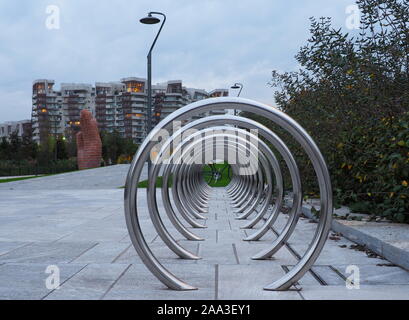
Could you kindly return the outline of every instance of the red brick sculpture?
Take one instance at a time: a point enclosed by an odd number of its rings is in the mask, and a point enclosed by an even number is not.
[[[79,169],[95,168],[100,166],[101,159],[102,153],[102,145],[100,137],[96,120],[88,110],[82,110],[80,116],[80,123],[81,131],[77,133],[76,137],[77,147],[77,163]]]

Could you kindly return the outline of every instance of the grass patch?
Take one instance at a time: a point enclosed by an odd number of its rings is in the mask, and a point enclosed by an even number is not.
[[[162,176],[158,176],[156,182],[156,188],[162,188],[163,182],[163,178]],[[138,183],[138,188],[147,188],[148,186],[148,180],[143,180]],[[170,176],[168,182],[168,187],[171,188],[173,183],[172,176]],[[122,188],[124,188],[123,186]]]
[[[160,177],[157,177],[156,182],[156,187],[158,188],[162,188],[163,180],[162,176],[158,176]],[[143,180],[138,183],[138,188],[147,188],[148,186],[148,180]]]
[[[217,164],[212,164],[213,169],[213,173],[216,169],[220,175],[217,181],[213,179],[207,184],[211,187],[225,187],[229,184],[231,180],[228,175],[228,174],[230,167],[231,166],[226,163],[221,163]],[[211,166],[207,165],[203,168],[203,173],[206,180],[207,181],[209,181],[211,176],[212,170]]]
[[[22,177],[10,178],[2,179],[0,176],[0,183],[5,183],[17,181],[25,180],[41,177],[45,176],[44,175],[40,175],[38,176]]]
[[[2,177],[0,177],[0,183],[14,182],[15,181],[26,180],[36,178],[52,176],[68,173],[79,171],[81,170],[72,170],[74,171],[69,171],[58,173],[44,174],[40,174],[35,176],[23,177],[10,178],[2,179]],[[94,168],[90,168],[88,169],[84,169],[82,170],[87,170],[92,169]]]

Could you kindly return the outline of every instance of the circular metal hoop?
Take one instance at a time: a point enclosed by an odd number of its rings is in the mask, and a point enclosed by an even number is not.
[[[168,247],[182,259],[199,259],[201,258],[182,247],[167,230],[160,216],[155,182],[162,171],[162,181],[161,200],[167,216],[174,227],[182,236],[191,241],[200,241],[204,240],[186,228],[185,223],[194,228],[205,228],[198,220],[204,219],[207,212],[211,189],[203,177],[203,167],[208,163],[204,156],[219,151],[250,159],[248,164],[230,162],[231,158],[211,159],[226,161],[230,164],[231,181],[226,190],[231,199],[231,203],[239,220],[247,219],[255,212],[254,217],[242,227],[251,228],[264,219],[263,226],[244,240],[253,241],[260,240],[274,224],[281,210],[284,193],[283,172],[275,155],[280,154],[289,172],[292,184],[292,197],[293,203],[287,223],[274,241],[264,250],[253,256],[252,259],[267,259],[274,255],[289,239],[296,227],[301,211],[302,200],[301,177],[293,155],[281,139],[272,131],[258,122],[243,117],[230,115],[208,116],[192,121],[185,121],[215,110],[237,110],[249,112],[265,118],[282,128],[298,142],[311,162],[317,179],[320,193],[320,215],[317,228],[309,247],[297,264],[281,278],[273,281],[265,286],[264,290],[287,290],[303,276],[312,266],[321,252],[329,233],[333,211],[331,181],[324,158],[313,140],[301,126],[286,114],[272,107],[248,99],[224,97],[203,100],[183,107],[169,115],[156,126],[141,145],[133,160],[127,176],[124,199],[126,221],[131,240],[137,252],[148,269],[163,283],[172,290],[193,290],[197,288],[178,278],[162,265],[149,248],[141,229],[138,212],[138,184],[144,164],[153,155],[153,165],[150,171],[147,192],[148,209],[151,220],[157,233]],[[277,195],[273,202],[273,194]]]

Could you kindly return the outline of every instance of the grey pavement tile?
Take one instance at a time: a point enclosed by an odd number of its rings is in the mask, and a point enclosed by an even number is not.
[[[0,299],[22,299],[27,300],[31,299],[38,300],[43,298],[52,291],[46,288],[46,280],[50,275],[45,272],[48,265],[44,264],[37,264],[31,263],[29,264],[6,264],[0,265]],[[62,283],[86,266],[82,264],[62,264],[58,265],[60,272],[60,283]]]
[[[51,176],[40,177],[38,178],[1,184],[0,189],[8,189],[12,188],[18,190],[41,189],[46,190],[71,189],[75,190],[82,189],[104,189],[117,188],[123,186],[125,183],[126,175],[129,169],[130,164],[126,164],[122,165],[118,165],[87,170],[70,172]],[[144,171],[144,176],[146,176]]]
[[[346,264],[373,264],[375,265],[386,261],[378,258],[370,258],[363,252],[354,250],[348,247],[342,248],[337,245],[327,243],[322,251],[315,264],[320,265]],[[304,254],[308,246],[307,244],[302,244],[296,243],[298,244],[290,244],[300,255]]]
[[[15,241],[11,242],[1,241],[0,244],[0,256],[5,254],[16,249],[30,244],[30,242],[17,242],[19,241],[13,242]]]
[[[295,284],[298,287],[296,288],[301,288],[305,285],[323,285],[319,280],[316,273],[315,273],[310,270],[304,274]],[[295,266],[292,265],[282,265],[283,270],[287,273]]]
[[[12,228],[0,229],[0,241],[12,241],[35,242],[46,242],[55,241],[66,235],[70,233],[67,229],[61,230],[56,229],[58,228],[53,228],[46,224],[41,227],[34,229],[29,226],[24,226]]]
[[[382,265],[379,266],[370,264],[368,265],[356,265],[359,269],[360,283],[363,285],[372,285],[376,286],[381,285],[409,285],[409,273],[400,267],[386,266],[384,261]],[[345,271],[349,265],[333,265],[333,267],[346,277],[351,276]]]
[[[216,243],[207,241],[199,243],[199,254],[203,259],[196,262],[199,264],[238,264],[237,258],[234,249],[232,242],[220,242]]]
[[[127,268],[130,265],[122,264],[89,264],[67,281],[61,285],[59,289],[55,290],[46,297],[46,300],[96,300],[101,299],[104,295]]]
[[[78,230],[73,232],[63,239],[64,242],[75,241],[94,241],[98,242],[111,241],[118,242],[125,237],[128,231],[126,229],[117,227],[101,229],[96,224],[95,227],[81,228]]]
[[[19,248],[1,256],[0,257],[0,262],[17,263],[43,263],[54,264],[69,263],[84,252],[90,249],[98,243],[96,242],[52,242],[54,243],[46,242],[38,242]]]
[[[307,300],[409,300],[409,285],[405,285],[387,286],[383,285],[371,286],[367,286],[361,285],[359,289],[348,289],[344,286],[303,286],[302,291],[299,293]]]
[[[246,235],[244,232],[244,230],[218,230],[217,235],[217,241],[221,243],[228,242],[236,242],[240,243],[242,240],[242,239],[246,237]]]
[[[209,229],[213,229],[224,230],[228,231],[231,230],[230,224],[228,219],[219,219],[217,220],[213,219],[209,219],[206,221],[206,225]]]
[[[302,300],[301,296],[295,291],[287,291],[283,292],[262,290],[264,286],[276,280],[285,274],[284,270],[277,264],[275,265],[218,265],[218,299],[223,300],[282,300]]]
[[[252,260],[251,257],[263,250],[268,249],[268,244],[263,244],[248,242],[236,243],[236,248],[240,263],[241,264],[252,264],[250,265],[259,264],[268,264],[277,263],[281,265],[289,265],[296,264],[297,260],[286,247],[282,247],[273,257],[267,260]]]
[[[100,242],[95,246],[85,252],[76,258],[71,262],[76,263],[98,263],[102,264],[107,263],[112,263],[115,258],[122,252],[129,247],[129,243],[107,242]]]
[[[151,245],[150,247],[152,251],[156,257],[161,263],[166,264],[195,264],[197,260],[189,260],[180,258],[164,244],[160,242]],[[113,263],[141,264],[143,263],[136,251],[133,245],[128,245],[128,248],[118,256],[114,259]],[[197,255],[198,251],[198,242],[190,241],[180,241],[182,247]]]
[[[325,285],[334,286],[338,285],[341,286],[345,286],[345,279],[339,275],[336,271],[331,268],[331,266],[328,266],[314,265],[311,270],[321,279],[327,284]]]
[[[179,278],[190,284],[198,287],[198,290],[188,291],[177,291],[169,290],[150,273],[144,265],[138,264],[131,266],[119,280],[114,285],[104,297],[104,299],[113,300],[131,300],[135,299],[140,300],[195,300],[199,299],[210,300],[215,298],[215,266],[211,265],[171,265],[170,271],[175,274]]]

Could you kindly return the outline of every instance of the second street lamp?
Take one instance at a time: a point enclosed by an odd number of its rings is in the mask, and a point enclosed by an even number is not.
[[[163,18],[162,23],[151,46],[147,56],[147,80],[148,84],[147,88],[148,94],[147,117],[147,135],[149,134],[152,128],[152,90],[151,61],[151,57],[152,51],[160,33],[165,23],[166,19],[166,15],[160,12],[149,12],[147,16],[141,19],[140,18],[140,22],[144,24],[156,24],[160,22],[160,19],[152,15],[161,15]],[[148,163],[148,172],[150,172],[151,164],[151,160],[149,156]]]
[[[240,89],[239,93],[238,93],[237,97],[239,97],[243,88],[243,84],[239,83],[235,83],[232,87],[231,85],[231,89]]]
[[[239,83],[235,83],[232,87],[231,85],[231,89],[240,89],[238,94],[237,97],[239,97],[243,88],[243,84]],[[236,114],[237,110],[235,108],[234,113],[234,115],[238,115]]]

